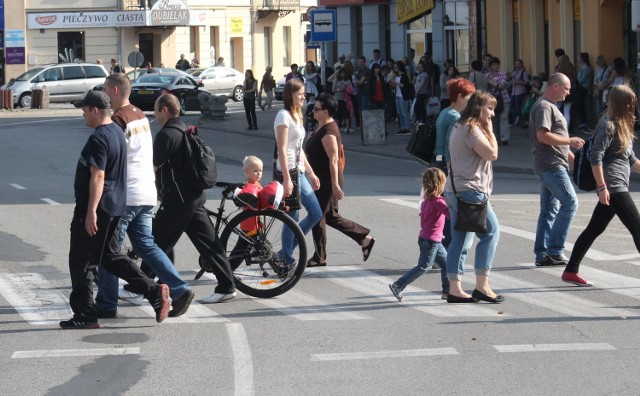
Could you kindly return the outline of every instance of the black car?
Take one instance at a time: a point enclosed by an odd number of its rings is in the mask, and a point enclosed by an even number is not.
[[[210,94],[188,74],[178,70],[163,69],[163,72],[154,72],[145,74],[137,78],[132,84],[130,97],[129,99],[132,104],[143,110],[152,111],[156,100],[162,93],[171,93],[179,99],[182,115],[186,111],[200,111],[200,103],[197,96],[201,93]]]

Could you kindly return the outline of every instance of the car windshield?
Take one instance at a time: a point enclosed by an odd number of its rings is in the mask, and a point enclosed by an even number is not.
[[[197,77],[201,75],[202,74],[204,70],[195,70],[190,73],[192,76]]]
[[[19,76],[14,80],[18,81],[25,81],[29,80],[42,71],[45,68],[40,67],[39,68],[35,68],[28,71]]]
[[[157,83],[170,84],[176,77],[176,75],[167,74],[153,73],[148,73],[139,77],[136,81],[136,83]]]

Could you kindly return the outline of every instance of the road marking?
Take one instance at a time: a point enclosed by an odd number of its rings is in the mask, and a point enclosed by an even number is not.
[[[93,349],[79,349],[57,350],[46,350],[24,351],[17,351],[12,354],[11,359],[37,358],[66,357],[98,356],[108,356],[121,355],[140,354],[140,347],[132,347],[130,348],[115,348]]]
[[[26,190],[26,187],[24,187],[18,184],[11,184],[9,185],[15,188],[15,189],[22,190]]]
[[[606,350],[616,350],[615,346],[605,343],[568,343],[566,344],[534,344],[512,345],[494,345],[495,349],[502,353],[534,352],[570,351],[583,351]]]
[[[61,205],[61,204],[55,201],[48,198],[41,198],[41,200],[51,205]]]
[[[64,117],[66,118],[58,119],[54,119],[54,118],[43,120],[31,121],[19,122],[13,123],[1,124],[2,127],[7,126],[22,125],[34,123],[42,123],[57,122],[71,120],[83,119],[83,117]]]
[[[298,320],[305,321],[336,320],[350,320],[371,319],[361,314],[347,311],[342,304],[330,304],[325,301],[316,298],[304,293],[294,290],[289,290],[288,292],[273,299],[256,299],[255,301],[268,307],[279,311]]]
[[[233,353],[234,369],[234,379],[235,395],[241,396],[248,395],[254,395],[252,354],[250,348],[246,331],[241,323],[230,323],[225,326],[230,340],[230,345]]]
[[[406,350],[384,351],[363,352],[347,353],[319,354],[311,354],[311,361],[330,361],[353,360],[378,359],[411,357],[424,356],[457,355],[460,353],[454,348],[434,348],[432,349],[422,349]]]
[[[42,275],[35,273],[5,273],[0,275],[0,292],[3,296],[13,307],[21,317],[32,325],[50,325],[59,321],[74,316],[66,298],[59,292],[52,288]]]
[[[638,313],[633,311],[620,308],[613,308],[608,304],[603,304],[568,293],[564,290],[554,291],[545,286],[531,282],[526,281],[495,271],[490,274],[492,288],[507,296],[508,299],[513,298],[521,301],[528,305],[538,306],[547,309],[572,317],[596,318],[611,317],[639,317]],[[546,268],[547,272],[558,278],[559,273],[557,269]],[[463,281],[468,284],[474,284],[474,279],[464,279]],[[519,264],[525,267],[526,264]]]
[[[636,252],[628,254],[614,255],[594,249],[590,249],[585,256],[594,261],[619,261],[640,258],[640,253]],[[513,227],[507,226],[501,223],[500,228],[501,233],[505,233],[533,241],[535,241],[535,233],[528,231],[518,229]],[[413,201],[401,198],[390,198],[388,199],[380,199],[383,201],[412,208],[417,208],[417,204],[415,200]],[[573,243],[565,242],[565,250],[571,251],[574,245]]]
[[[394,280],[370,271],[351,266],[328,266],[314,268],[309,272],[344,287],[387,302],[398,304],[397,300],[391,293],[387,285]],[[402,305],[419,311],[439,317],[498,317],[498,310],[483,304],[449,304],[440,299],[440,293],[427,292],[416,287],[409,286],[405,289],[408,294],[417,294],[404,301]]]

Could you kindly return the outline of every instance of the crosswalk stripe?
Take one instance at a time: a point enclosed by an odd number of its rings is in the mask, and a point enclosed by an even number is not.
[[[318,299],[307,294],[296,290],[289,290],[288,292],[273,299],[256,299],[255,301],[268,307],[279,311],[298,320],[305,321],[336,320],[352,320],[371,319],[368,317],[358,313],[350,312],[339,304],[330,304],[325,301]]]
[[[389,351],[358,352],[350,353],[315,354],[311,355],[311,361],[330,361],[353,360],[398,358],[402,357],[433,356],[448,355],[457,355],[460,353],[454,348],[433,348],[431,349],[397,350]]]
[[[533,352],[567,351],[583,351],[606,350],[616,350],[615,347],[607,343],[569,343],[567,344],[535,344],[513,345],[494,345],[495,349],[502,353]]]
[[[387,287],[394,280],[381,276],[374,272],[351,266],[332,266],[313,268],[313,273],[342,286],[384,301],[398,303]],[[439,298],[438,294],[430,293],[425,297],[422,289],[410,286],[406,290],[407,294],[419,292],[416,300],[412,299],[402,303],[404,306],[439,317],[497,317],[500,313],[495,309],[481,304],[449,304]]]
[[[490,281],[492,288],[505,295],[508,299],[512,298],[520,300],[527,304],[541,307],[572,317],[585,317],[589,318],[606,317],[637,317],[639,314],[632,311],[619,308],[612,308],[607,305],[603,304],[587,299],[575,296],[565,291],[553,291],[546,287],[539,284],[518,279],[495,271],[490,274]],[[557,270],[547,269],[554,275],[558,275]],[[473,283],[473,279],[463,279],[467,283]],[[527,264],[519,264],[525,266]]]
[[[67,357],[98,356],[112,356],[117,355],[140,354],[140,347],[131,347],[129,348],[113,348],[91,349],[78,349],[56,350],[15,351],[10,358],[14,359],[35,358]]]
[[[50,325],[73,316],[67,298],[58,291],[52,288],[42,275],[35,273],[0,273],[0,292],[3,296],[13,307],[21,317],[32,325]]]

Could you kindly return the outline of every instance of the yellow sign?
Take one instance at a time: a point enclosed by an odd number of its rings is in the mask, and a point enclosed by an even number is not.
[[[242,17],[232,17],[231,19],[230,17],[231,25],[231,34],[242,34],[243,30],[243,28]]]
[[[400,24],[404,23],[418,17],[423,14],[431,10],[435,7],[434,0],[398,0],[396,10],[397,23]]]

